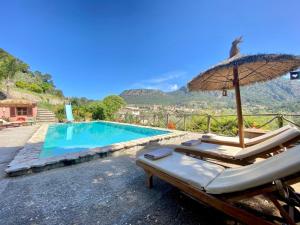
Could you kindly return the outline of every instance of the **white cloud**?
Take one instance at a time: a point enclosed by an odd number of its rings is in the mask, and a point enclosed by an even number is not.
[[[156,89],[164,91],[174,91],[178,89],[180,84],[181,85],[185,85],[184,84],[185,81],[183,81],[187,73],[182,71],[174,71],[166,73],[165,73],[159,76],[157,76],[144,80],[143,80],[132,85],[132,88],[139,88],[152,89]]]
[[[172,84],[170,87],[170,89],[171,91],[175,91],[179,88],[177,84]]]

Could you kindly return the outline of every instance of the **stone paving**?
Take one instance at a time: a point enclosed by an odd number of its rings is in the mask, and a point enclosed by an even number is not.
[[[0,178],[0,224],[11,225],[57,225],[62,225],[113,224],[120,225],[124,224],[131,225],[139,224],[160,225],[172,224],[176,225],[217,224],[234,224],[230,218],[216,210],[202,205],[188,197],[160,179],[154,178],[154,188],[150,190],[145,186],[145,176],[143,170],[135,165],[135,157],[161,144],[179,144],[183,141],[198,138],[199,134],[189,133],[183,136],[145,146],[141,149],[136,147],[115,152],[110,156],[83,163],[24,176]],[[14,146],[12,142],[20,142],[20,137],[11,132],[10,145]],[[1,186],[1,182],[6,184]]]
[[[159,179],[155,179],[155,187],[150,190],[145,186],[145,178],[143,170],[134,164],[136,155],[149,149],[149,145],[142,149],[132,148],[115,152],[111,156],[83,163],[28,175],[2,179],[7,183],[5,187],[0,193],[0,224],[11,225],[31,225],[36,224],[61,225],[114,224],[140,224],[161,225],[170,224],[174,225],[185,224],[226,224],[230,219],[224,215],[210,208],[205,207],[189,198]],[[162,144],[172,144],[199,137],[196,133],[169,140],[164,140]],[[159,145],[158,143],[153,143],[150,148]]]
[[[38,124],[33,126],[28,126],[12,128],[7,128],[0,131],[0,179],[4,177],[5,176],[5,172],[4,171],[7,166],[13,159],[17,153],[24,145],[27,141],[38,128]]]

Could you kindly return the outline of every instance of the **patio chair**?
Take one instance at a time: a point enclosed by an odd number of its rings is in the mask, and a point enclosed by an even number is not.
[[[6,127],[4,128],[13,127],[18,127],[22,125],[24,123],[22,122],[17,121],[13,122],[7,122],[6,120],[0,119],[0,120],[2,123],[1,127]]]
[[[275,222],[295,224],[292,216],[285,209],[286,207],[295,214],[299,213],[295,207],[300,205],[300,198],[299,194],[295,193],[289,185],[299,182],[300,178],[300,146],[296,146],[289,150],[254,164],[236,168],[226,168],[216,164],[191,157],[175,152],[163,158],[156,160],[152,160],[145,158],[143,154],[137,159],[136,164],[145,170],[147,177],[147,184],[150,189],[153,185],[153,176],[156,176],[176,187],[188,195],[205,204],[215,208],[232,217],[246,224],[275,224]],[[240,200],[252,198],[259,195],[262,195],[272,202],[279,211],[281,216],[280,217],[263,213],[258,213],[255,209],[250,210],[245,208],[238,207],[236,203]]]
[[[206,143],[200,143],[196,145],[189,147],[190,146],[176,145],[172,146],[175,150],[175,151],[187,154],[188,155],[193,155],[202,158],[208,158],[218,160],[223,162],[241,165],[247,165],[253,163],[255,159],[260,157],[265,158],[271,156],[271,153],[275,153],[295,143],[300,140],[300,130],[296,128],[291,128],[283,132],[258,144],[248,147],[244,148],[231,146],[221,145]]]
[[[239,147],[240,145],[239,141],[239,137],[232,137],[224,136],[213,134],[205,134],[199,139],[203,142],[217,144],[233,146],[235,146]],[[291,125],[287,125],[273,131],[266,132],[265,134],[252,138],[245,138],[244,141],[245,146],[251,146],[259,143],[277,135],[293,127],[289,126]]]

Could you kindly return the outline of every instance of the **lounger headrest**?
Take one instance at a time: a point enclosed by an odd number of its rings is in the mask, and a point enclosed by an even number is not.
[[[292,140],[297,137],[300,137],[300,130],[294,127],[291,128],[267,140],[255,145],[246,148],[239,151],[235,156],[235,158],[240,159],[246,158],[253,155],[254,154],[258,154],[263,152],[281,145],[287,142]]]
[[[257,144],[268,139],[277,135],[287,130],[292,128],[292,126],[288,125],[286,125],[278,129],[271,131],[268,132],[262,135],[252,138],[247,141],[247,144],[248,146]]]

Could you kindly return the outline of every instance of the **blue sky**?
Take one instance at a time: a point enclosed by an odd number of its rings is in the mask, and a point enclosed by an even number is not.
[[[110,94],[118,94],[125,89],[138,88],[155,88],[167,91],[175,90],[185,84],[201,71],[228,57],[230,46],[233,39],[240,35],[244,35],[244,42],[241,46],[242,53],[285,53],[300,54],[300,46],[299,41],[300,1],[296,0],[242,0],[212,0],[208,1],[190,0],[100,0],[96,1],[88,0],[18,0],[0,0],[1,5],[0,24],[0,47],[6,50],[29,64],[32,70],[38,70],[52,75],[58,88],[62,89],[67,96],[84,96],[89,98],[98,99]]]

